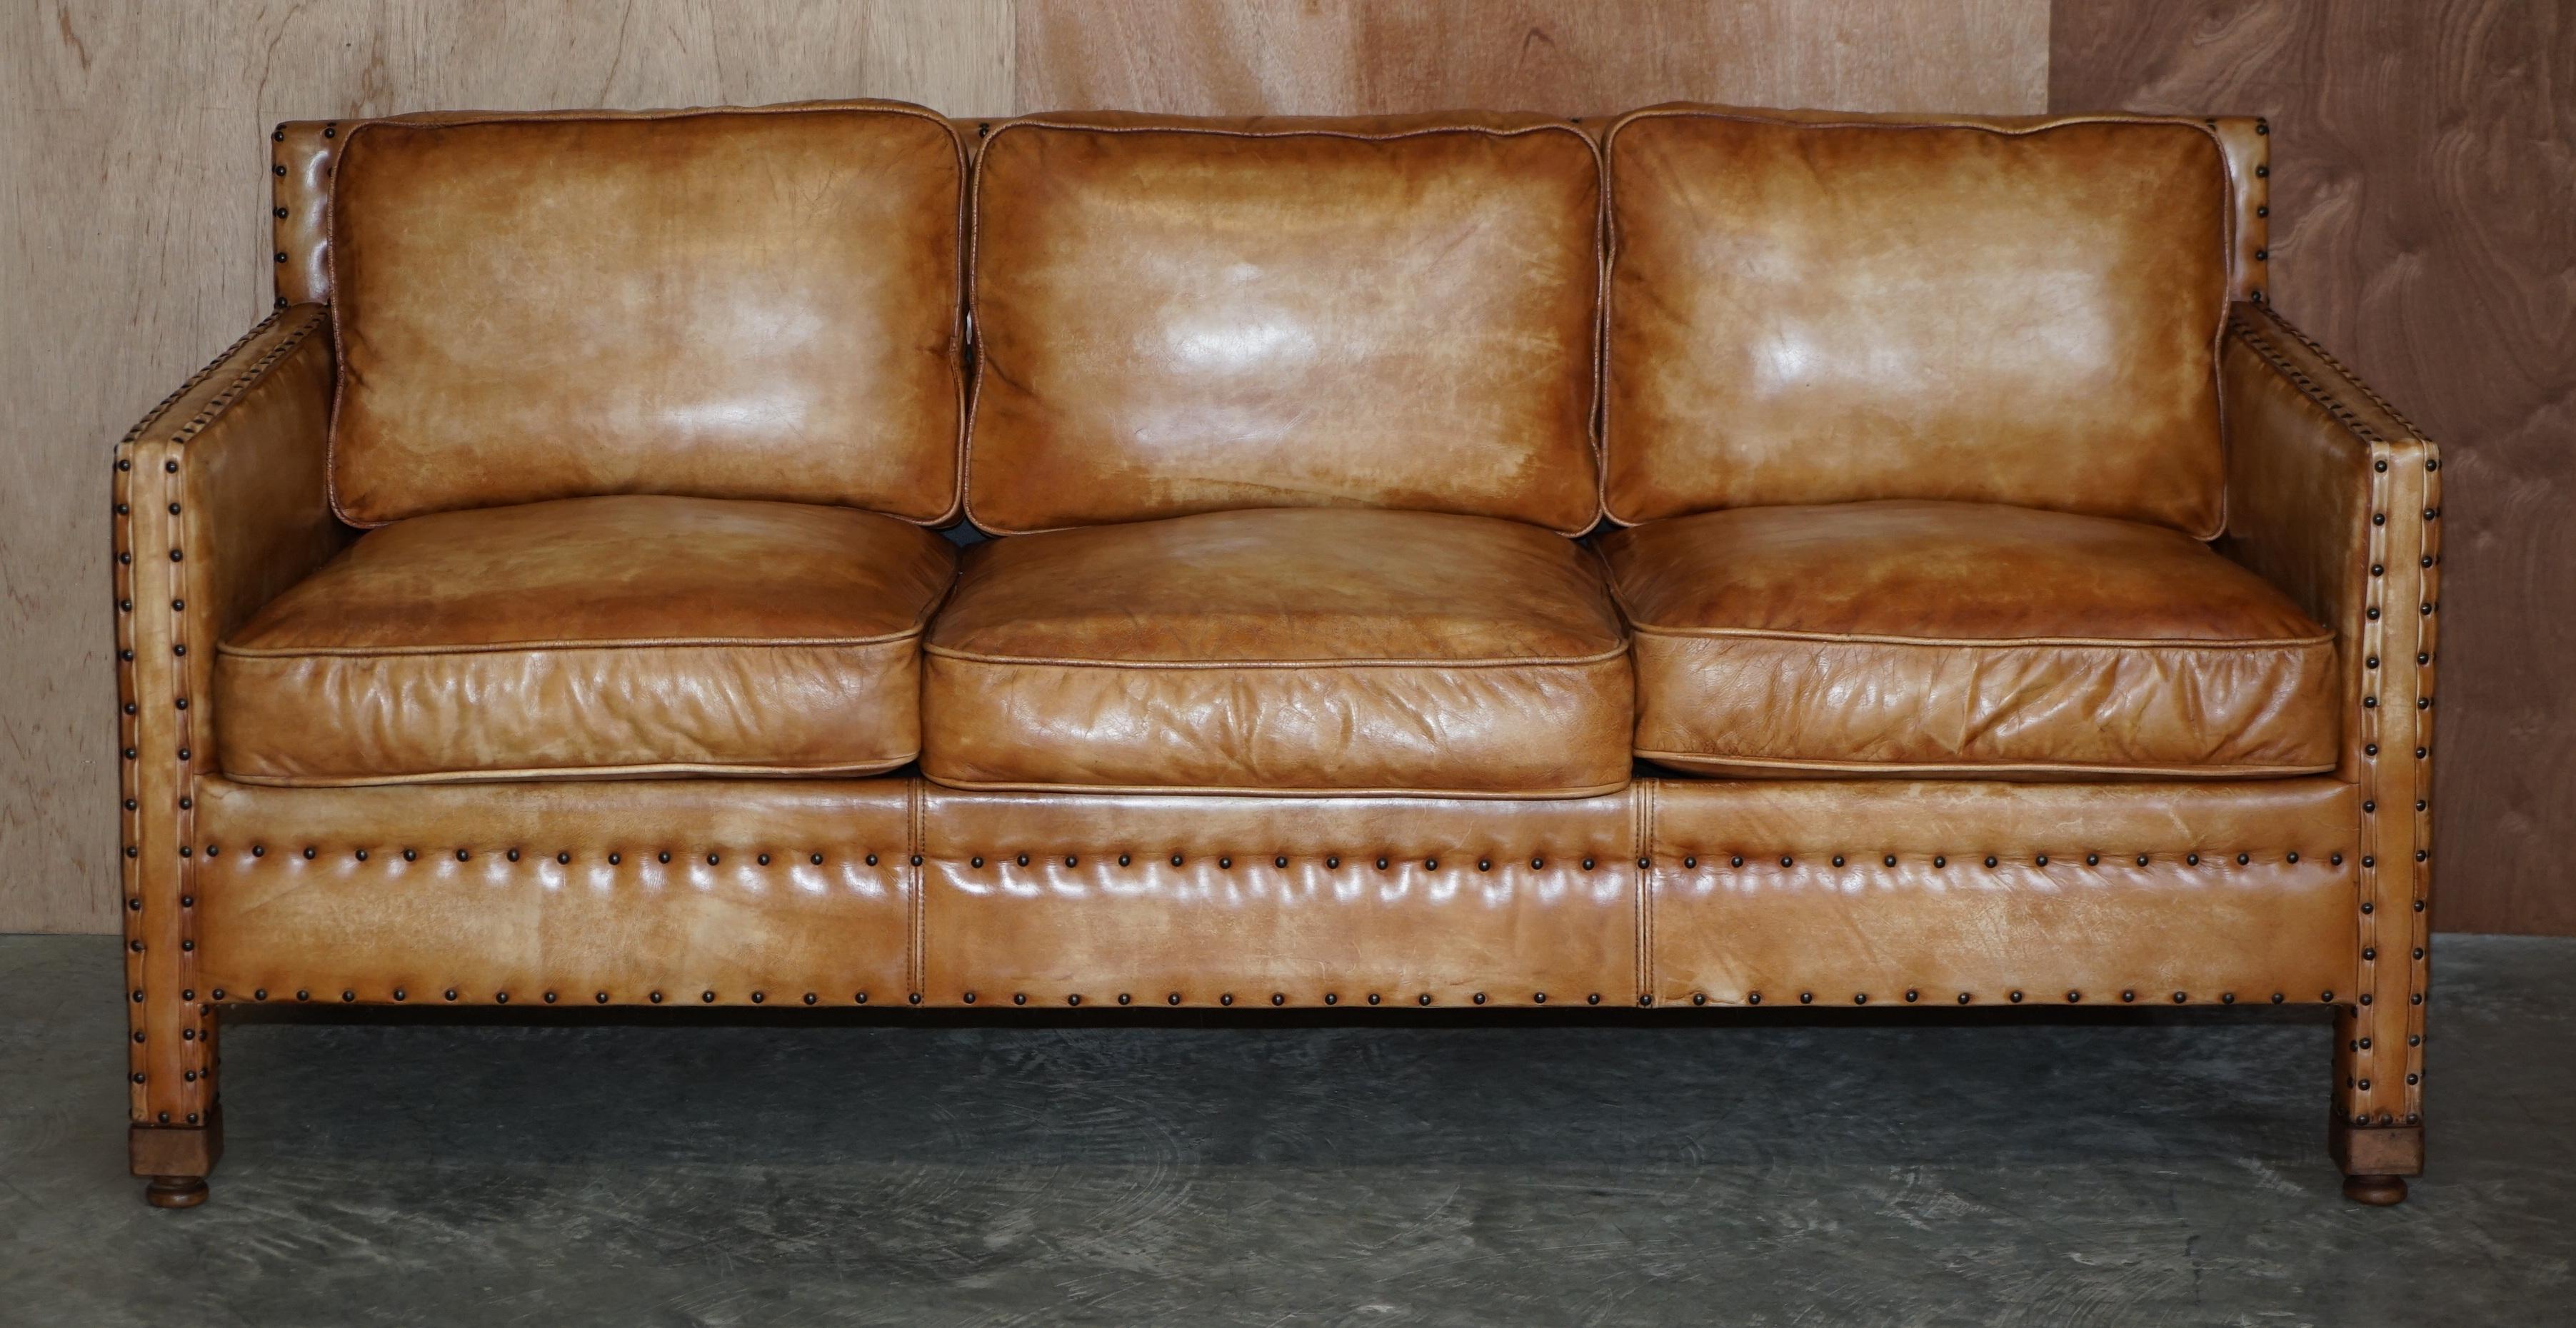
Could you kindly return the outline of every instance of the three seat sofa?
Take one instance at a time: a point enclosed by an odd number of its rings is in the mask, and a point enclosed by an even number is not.
[[[1184,1008],[1407,1008],[2324,1003],[2338,1014],[2329,1140],[2354,1198],[2394,1203],[2420,1166],[2438,453],[2265,301],[2268,127],[2255,119],[1882,117],[1664,105],[1596,124],[1514,114],[1215,121],[1098,113],[959,123],[901,103],[848,102],[664,112],[456,113],[281,125],[273,136],[277,310],[115,448],[115,580],[134,1168],[155,1204],[199,1203],[220,1149],[217,1020],[238,1003]]]

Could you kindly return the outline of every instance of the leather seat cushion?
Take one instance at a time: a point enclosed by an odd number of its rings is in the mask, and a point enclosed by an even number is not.
[[[1533,526],[1469,515],[1343,509],[1277,509],[1218,513],[1005,538],[969,549],[956,594],[932,628],[925,673],[923,774],[964,788],[1178,790],[1304,794],[1368,792],[1457,796],[1579,796],[1625,785],[1632,688],[1623,635],[1595,562],[1578,544]]]
[[[2341,695],[2333,637],[2261,578],[2175,530],[2114,519],[1981,504],[1887,500],[1843,505],[1736,509],[1647,524],[1611,535],[1601,545],[1634,635],[1639,682],[1638,755],[1688,770],[1755,776],[1886,773],[2038,778],[2277,776],[2334,769]]]
[[[911,761],[918,750],[918,651],[923,625],[953,580],[954,547],[938,535],[893,518],[848,509],[755,501],[621,495],[413,517],[368,533],[312,577],[286,591],[221,644],[215,672],[223,771],[241,782],[300,785],[717,772],[756,775],[836,775],[885,770]]]

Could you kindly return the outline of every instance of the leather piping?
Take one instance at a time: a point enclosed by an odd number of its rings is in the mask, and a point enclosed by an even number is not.
[[[1612,510],[1607,495],[1609,418],[1608,369],[1611,290],[1609,278],[1617,263],[1615,144],[1618,133],[1633,121],[1660,118],[1704,118],[1815,129],[1974,130],[2010,136],[2033,135],[2064,127],[2092,124],[2178,125],[2203,134],[2215,150],[2231,203],[2222,216],[2219,268],[2231,279],[2236,267],[2236,214],[2233,202],[2240,189],[2233,161],[2214,125],[2201,118],[2131,114],[2089,114],[2031,117],[2032,123],[2014,124],[2007,120],[1946,117],[1909,121],[1832,118],[1805,119],[1716,106],[1666,106],[1638,109],[1619,116],[1604,132],[1599,143],[1603,161],[1606,241],[1602,290],[1601,370],[1596,374],[1601,463],[1598,467],[1599,508],[1605,520],[1624,527],[1642,524]],[[2231,319],[2230,301],[2222,298],[2220,315],[2211,340],[2210,389],[2216,400],[2222,478],[2226,473],[2228,440],[2221,363]],[[2221,537],[2227,529],[2227,494],[2223,478],[2213,527],[2188,533],[2205,542]]]
[[[752,765],[740,764],[655,763],[615,766],[564,766],[424,772],[406,774],[322,777],[285,777],[256,775],[227,770],[223,777],[237,784],[276,788],[342,788],[422,784],[444,784],[604,778],[609,779],[722,775],[730,777],[808,778],[874,775],[897,769],[917,759],[918,747],[902,756],[863,762],[802,766],[779,764]]]
[[[651,121],[697,117],[788,114],[898,114],[937,123],[952,144],[962,192],[971,170],[971,157],[953,122],[925,108],[900,101],[861,100],[782,103],[768,106],[679,108],[627,112],[611,111],[491,113],[455,117],[394,117],[359,121],[344,132],[324,208],[323,234],[337,236],[338,171],[354,148],[359,134],[372,129],[434,131],[448,128],[534,121],[552,123]],[[341,503],[336,471],[342,402],[347,392],[348,376],[343,333],[348,286],[341,268],[348,245],[334,242],[329,257],[332,302],[333,384],[327,428],[330,444],[326,452],[326,488],[334,517],[353,528],[372,529],[391,523],[352,520]],[[940,514],[927,520],[881,513],[925,528],[952,524],[964,511],[965,490],[964,439],[971,420],[971,387],[966,367],[969,333],[963,322],[952,320],[950,327],[958,352],[949,358],[959,420],[956,475],[951,500]],[[961,289],[970,250],[968,239],[961,233],[958,245]]]
[[[898,632],[868,637],[758,638],[711,638],[707,637],[639,638],[614,637],[584,640],[555,640],[423,646],[244,647],[219,643],[218,654],[236,657],[270,659],[315,658],[435,657],[517,652],[598,650],[858,647],[898,643],[918,638],[926,628],[920,625]]]
[[[1377,142],[1445,134],[1479,134],[1501,138],[1541,132],[1568,133],[1583,142],[1593,158],[1598,183],[1595,232],[1596,261],[1590,422],[1602,420],[1606,409],[1606,346],[1610,249],[1609,174],[1603,143],[1573,124],[1540,123],[1514,127],[1467,125],[1430,125],[1380,133],[1312,126],[1292,126],[1269,130],[1183,124],[1096,125],[1042,115],[1017,118],[994,126],[976,149],[967,193],[965,251],[968,255],[965,297],[967,326],[975,327],[977,260],[980,254],[980,212],[985,157],[995,139],[1016,127],[1087,133],[1178,133],[1250,138],[1321,137]],[[1010,528],[989,524],[973,509],[971,475],[975,420],[985,362],[978,353],[971,372],[959,469],[963,513],[974,527],[996,535],[1032,534],[1071,527]],[[1605,438],[1596,425],[1586,428],[1596,474],[1595,514],[1592,520],[1574,529],[1549,529],[1568,538],[1580,537],[1598,524],[1602,511],[1600,496],[1605,470]]]
[[[1722,771],[1729,768],[1747,768],[1969,777],[2002,773],[2082,775],[2087,777],[2205,779],[2276,778],[2331,773],[2336,763],[2303,766],[2213,765],[2188,766],[2118,765],[2075,763],[1894,763],[1807,758],[1741,757],[1638,749],[1636,756],[1678,768]]]
[[[923,779],[939,786],[969,791],[1093,794],[1253,796],[1300,798],[1348,798],[1377,797],[1495,801],[1572,800],[1619,792],[1633,786],[1633,780],[1570,788],[1497,791],[1394,787],[1360,787],[1286,788],[1269,786],[1123,785],[1020,781],[969,781],[924,774]]]
[[[925,646],[924,654],[981,664],[1009,667],[1014,666],[1151,670],[1228,671],[1238,669],[1491,668],[1586,666],[1625,658],[1629,648],[1624,641],[1617,647],[1590,655],[1569,657],[1508,657],[1459,660],[1435,658],[1357,658],[1147,661],[1028,656],[1002,656],[962,651],[951,647]]]
[[[2055,636],[1954,638],[1876,634],[1819,632],[1758,628],[1674,628],[1645,625],[1630,618],[1632,634],[1685,639],[1730,638],[1977,649],[2037,646],[2106,647],[2134,650],[2192,651],[2276,648],[2330,644],[2336,639],[2331,631],[2307,637],[2267,639],[2127,638],[2059,637]]]

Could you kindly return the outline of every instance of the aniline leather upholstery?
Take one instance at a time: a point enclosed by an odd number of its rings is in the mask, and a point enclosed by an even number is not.
[[[954,791],[915,780],[757,782],[681,780],[287,790],[199,780],[195,981],[213,1001],[600,1004],[819,1004],[1341,1009],[1558,1005],[1869,1003],[2058,1003],[2318,1001],[2350,996],[2355,787],[2322,778],[2181,786],[1651,780],[1589,799],[1467,801]]]
[[[1448,513],[1272,508],[1012,537],[970,548],[950,605],[938,618],[927,648],[923,772],[945,785],[984,788],[1179,789],[1272,794],[1371,791],[1459,796],[1578,796],[1616,788],[1627,780],[1631,682],[1622,633],[1593,561],[1577,545],[1532,526]]]
[[[1670,765],[1728,775],[1892,773],[2057,778],[2142,776],[2236,778],[2324,772],[2336,766],[2339,682],[2334,638],[2258,577],[2172,530],[2114,519],[1980,504],[1872,501],[1819,507],[1744,508],[1661,521],[1613,533],[1600,543],[1636,641],[1639,754]]]
[[[605,494],[648,493],[835,503],[936,523],[954,514],[963,398],[959,210],[964,154],[944,119],[896,103],[770,109],[365,121],[347,131],[334,177],[330,257],[343,364],[334,425],[334,495],[343,517],[364,526],[441,510]]]
[[[886,1001],[933,1006],[1105,1003],[1367,1008],[1529,1003],[1905,1002],[2323,1001],[2337,1008],[2336,1159],[2355,1172],[2420,1171],[2431,738],[2440,548],[2438,451],[2267,307],[2238,305],[2218,365],[2230,431],[2226,557],[2277,588],[2337,643],[2331,774],[2190,782],[1644,778],[1590,797],[1309,796],[956,790],[917,780],[561,779],[313,788],[254,786],[222,774],[213,753],[284,732],[226,697],[215,643],[235,637],[349,543],[325,482],[333,329],[322,308],[286,308],[180,389],[116,449],[115,577],[134,1165],[152,1175],[209,1165],[219,1006],[247,1000],[666,1002]],[[1619,640],[1600,590],[1573,592],[1555,537],[1493,521],[1512,536],[1422,546],[1337,533],[1293,542],[1300,558],[1386,557],[1397,584],[1467,587],[1442,636],[1509,642],[1600,630]],[[1316,590],[1300,633],[1345,645],[1400,636],[1400,601],[1183,542],[1193,615],[1120,618],[1125,581],[1073,559],[1105,597],[1062,624],[1136,655],[1268,642],[1266,629],[1207,615],[1206,586],[1277,606]],[[2249,612],[2203,569],[2139,579],[2183,544],[2162,535],[2157,552],[2109,579],[2156,621]],[[1471,735],[1517,762],[1625,763],[1623,733],[1595,748],[1545,729],[1564,709],[1521,702],[1511,733],[1480,709]],[[288,208],[280,287],[328,299],[329,215]],[[769,604],[728,591],[697,599],[671,578],[664,593],[693,617],[851,613],[847,595]],[[280,138],[280,207],[323,178],[348,126]],[[1802,593],[1793,604],[1850,615],[2008,605],[1965,583],[1939,604]],[[1988,578],[2058,615],[2082,609],[2059,558]],[[1728,554],[1706,580],[1661,583],[1682,608],[1742,596],[1766,561]],[[1049,570],[987,625],[1017,632],[1080,598]],[[1782,518],[1751,510],[1633,530],[1608,542],[1629,555],[1706,527]],[[1199,519],[1237,533],[1276,520],[1458,520],[1410,513],[1253,512]],[[706,560],[757,583],[801,556],[767,550]],[[2262,247],[2238,227],[2232,280],[2256,291]],[[1863,581],[1865,541],[1846,540],[1824,585]],[[2059,518],[2017,512],[1977,523],[1988,541]],[[1157,544],[1174,522],[1074,533]],[[2217,123],[2239,176],[2263,144]],[[550,616],[577,623],[600,607],[568,601]],[[369,626],[385,635],[426,625],[397,615]],[[859,514],[786,508],[828,526]],[[803,557],[856,561],[803,539]],[[354,631],[356,614],[308,625]]]
[[[1594,403],[1600,245],[1599,157],[1580,129],[1537,116],[1213,120],[1101,115],[1039,117],[996,124],[981,149],[973,189],[973,316],[981,356],[968,457],[969,509],[979,526],[1008,533],[1248,507],[1371,506],[1502,516],[1576,535],[1598,512],[1588,426]]]
[[[1631,113],[1608,130],[1614,248],[1610,281],[1605,489],[1611,519],[1627,524],[1717,508],[1903,498],[1994,502],[2147,520],[2207,537],[2219,532],[2225,479],[2214,359],[2230,275],[2228,159],[2203,121],[2078,117],[2018,127],[1815,118],[1677,105]]]
[[[317,306],[296,306],[262,322],[137,424],[116,449],[114,513],[121,889],[130,1026],[129,1070],[131,1123],[142,1131],[199,1127],[212,1111],[215,1020],[199,993],[195,866],[196,785],[213,764],[217,708],[208,704],[214,643],[262,604],[332,556],[349,537],[329,512],[326,487],[327,417],[332,364],[327,317]]]
[[[214,684],[219,711],[234,718],[221,747],[226,773],[244,783],[317,784],[694,772],[789,774],[867,773],[906,764],[918,751],[919,636],[953,578],[953,546],[933,533],[873,512],[778,503],[626,495],[412,517],[374,531],[223,641]]]
[[[2420,1170],[2424,1018],[2428,979],[2433,723],[2439,638],[2441,460],[2438,447],[2267,305],[2235,306],[2223,368],[2232,422],[2230,522],[2220,550],[2270,580],[2335,630],[2344,665],[2346,722],[2339,775],[2359,789],[2361,854],[2354,985],[2362,995],[2338,1016],[2338,1161],[2377,1155],[2381,1172],[2393,1153],[2407,1175]]]
[[[926,1000],[942,1004],[1067,1003],[1261,1007],[1522,1005],[1599,999],[1632,1004],[1639,969],[1632,801],[1627,791],[1582,799],[1476,801],[1369,798],[1286,801],[1274,798],[960,792],[925,790],[922,942]]]
[[[2196,784],[2073,785],[1993,782],[1641,780],[1652,862],[1648,927],[1655,967],[1646,985],[1661,1001],[1875,1003],[2214,1003],[2350,999],[2351,901],[2358,869],[2352,786],[2329,778]]]
[[[200,783],[198,937],[206,960],[197,980],[217,1000],[353,1000],[420,1003],[733,1004],[815,1001],[899,1000],[914,984],[912,825],[918,802],[910,781],[615,781],[307,789],[264,788],[214,778]]]

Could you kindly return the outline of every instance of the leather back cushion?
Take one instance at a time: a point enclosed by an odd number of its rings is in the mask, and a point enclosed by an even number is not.
[[[1719,508],[1900,498],[1981,501],[2130,518],[2212,538],[2221,529],[2224,471],[2214,352],[2226,311],[2232,214],[2228,159],[2204,122],[2112,116],[2041,121],[1931,122],[1665,106],[1630,114],[1608,132],[1612,222],[1605,489],[1609,515],[1625,524]]]
[[[345,519],[367,526],[427,512],[582,496],[640,493],[832,503],[932,523],[955,513],[963,394],[960,304],[964,152],[951,126],[926,111],[885,102],[748,109],[367,122],[351,129],[333,182],[333,270],[342,358],[332,448],[334,500]]]
[[[1105,114],[1024,119],[996,126],[981,151],[970,206],[974,251],[971,303],[980,356],[968,458],[968,510],[978,525],[1005,533],[1243,508],[1358,506],[1488,515],[1579,533],[1596,520],[1598,496],[1588,427],[1595,400],[1600,267],[1600,168],[1594,143],[1571,125],[1534,116],[1209,120]]]

